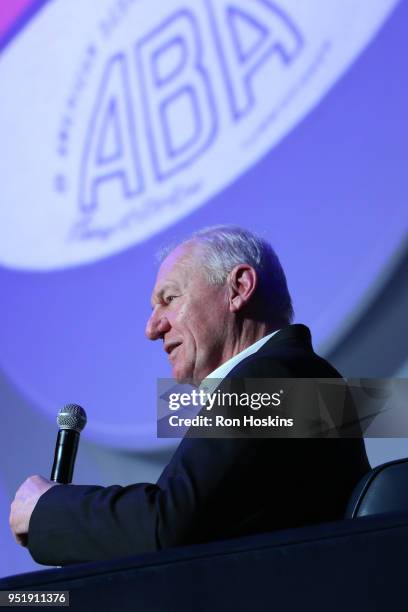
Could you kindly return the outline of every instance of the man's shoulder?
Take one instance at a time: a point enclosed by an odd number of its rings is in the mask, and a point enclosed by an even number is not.
[[[337,370],[325,359],[314,352],[309,328],[302,324],[294,324],[281,329],[274,335],[256,352],[242,360],[229,374],[227,378],[248,377],[267,377],[311,377],[334,378],[341,376]]]

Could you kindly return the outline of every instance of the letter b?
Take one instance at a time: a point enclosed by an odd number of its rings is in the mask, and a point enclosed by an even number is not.
[[[215,107],[209,77],[202,62],[202,48],[199,29],[193,14],[186,10],[178,12],[154,31],[137,45],[137,64],[142,87],[142,96],[148,136],[155,172],[158,179],[162,180],[187,165],[207,147],[214,136],[216,123]]]

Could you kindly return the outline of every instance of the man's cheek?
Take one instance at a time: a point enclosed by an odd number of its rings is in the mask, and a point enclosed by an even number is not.
[[[177,369],[182,369],[184,366],[186,361],[185,354],[184,346],[184,342],[180,345],[174,349],[174,360],[173,362],[175,367],[179,368]]]
[[[179,352],[177,356],[178,361],[181,367],[188,367],[191,360],[191,357],[188,345],[185,341],[180,345],[179,350]]]

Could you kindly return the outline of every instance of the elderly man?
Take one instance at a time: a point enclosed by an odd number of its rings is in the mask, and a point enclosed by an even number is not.
[[[34,559],[41,564],[58,565],[104,559],[317,522],[341,518],[353,486],[369,468],[362,439],[254,439],[250,437],[194,438],[185,437],[156,484],[139,483],[128,486],[99,486],[57,485],[39,476],[30,477],[18,490],[11,509],[10,524],[17,541],[28,547]],[[152,312],[145,329],[149,339],[162,340],[176,381],[192,380],[197,386],[210,377],[223,380],[250,377],[292,377],[333,378],[341,376],[331,365],[313,352],[309,330],[303,325],[291,325],[293,310],[284,273],[276,255],[268,244],[251,233],[240,228],[221,226],[199,231],[168,254],[161,264],[152,296]]]

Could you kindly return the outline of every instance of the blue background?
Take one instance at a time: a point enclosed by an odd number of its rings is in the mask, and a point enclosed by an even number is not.
[[[98,425],[91,436],[82,440],[75,478],[77,483],[122,484],[156,479],[172,451],[154,442],[156,377],[170,375],[162,349],[144,338],[144,321],[149,313],[149,298],[155,275],[154,253],[162,246],[198,228],[216,223],[239,223],[270,238],[286,269],[298,321],[311,325],[316,347],[349,377],[407,375],[406,319],[408,297],[407,241],[401,241],[401,218],[406,215],[408,146],[408,80],[406,74],[408,7],[402,3],[365,51],[316,108],[267,156],[196,212],[142,244],[94,264],[63,271],[32,274],[0,268],[1,301],[0,354],[0,398],[3,417],[0,478],[0,576],[36,568],[26,551],[15,546],[6,527],[9,503],[21,482],[31,473],[49,474],[56,429],[51,416],[67,401],[81,402]],[[408,444],[404,439],[366,441],[372,465],[408,453]],[[113,410],[118,415],[117,435],[103,414]],[[366,290],[361,296],[360,278]]]

